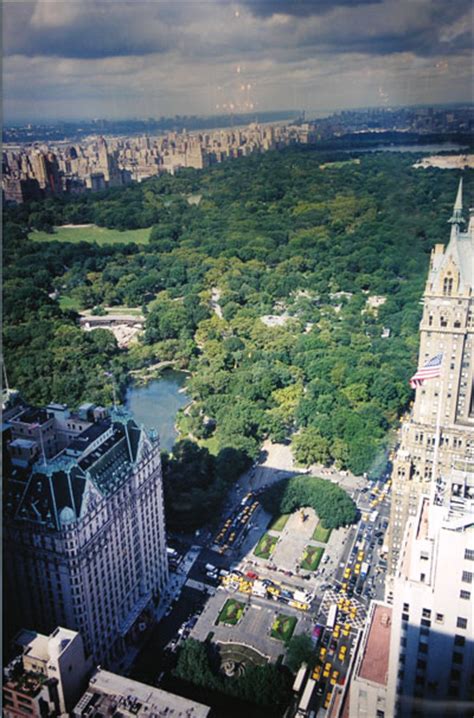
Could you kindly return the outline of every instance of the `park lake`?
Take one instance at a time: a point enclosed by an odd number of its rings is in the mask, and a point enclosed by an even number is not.
[[[177,411],[187,405],[191,401],[183,389],[188,375],[186,373],[168,369],[162,372],[160,378],[151,381],[144,385],[132,385],[128,388],[126,396],[126,407],[131,412],[138,424],[142,424],[148,429],[155,429],[160,437],[161,448],[165,450],[170,451],[177,437],[175,426]]]

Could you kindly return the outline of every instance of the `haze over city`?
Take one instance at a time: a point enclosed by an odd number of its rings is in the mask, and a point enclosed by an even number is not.
[[[314,114],[341,108],[464,102],[471,97],[471,4],[466,0],[399,0],[361,2],[357,0],[246,0],[234,3],[223,0],[164,2],[55,2],[39,0],[32,2],[5,2],[3,7],[4,89],[4,122],[37,121],[102,117],[121,118],[184,114],[214,114],[298,108]]]
[[[3,548],[2,715],[6,718],[179,718],[473,718],[474,712],[474,205],[474,104],[472,100],[471,7],[466,0],[16,0],[3,2],[4,124],[2,131],[2,532]]]

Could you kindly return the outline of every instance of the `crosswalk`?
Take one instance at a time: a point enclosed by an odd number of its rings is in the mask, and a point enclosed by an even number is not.
[[[349,599],[349,611],[344,621],[354,628],[359,629],[364,626],[367,613],[365,605],[353,597]],[[327,615],[329,611],[330,606],[341,600],[341,594],[336,592],[332,589],[325,591],[321,605],[320,612]],[[357,612],[355,616],[351,618],[350,611],[351,608],[356,608]]]

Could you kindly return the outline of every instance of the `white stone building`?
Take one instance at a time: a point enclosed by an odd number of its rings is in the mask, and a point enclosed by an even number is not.
[[[5,457],[4,519],[5,591],[6,626],[13,631],[25,626],[48,634],[58,625],[82,632],[87,653],[92,653],[95,662],[104,665],[118,665],[138,625],[145,625],[165,586],[168,575],[159,442],[141,428],[127,415],[114,412],[112,418],[103,418],[103,410],[95,413],[89,406],[90,421],[85,429],[70,438],[65,448],[51,458],[39,447],[33,462],[25,465],[24,457],[18,462],[14,453]],[[45,410],[49,432],[55,434],[54,410]],[[38,434],[36,413],[30,412],[34,423],[31,428],[32,440]],[[52,436],[50,446],[61,446],[60,438]],[[57,427],[62,439],[65,435],[62,418]],[[73,417],[67,421],[75,432],[78,424]],[[29,414],[23,414],[20,418],[23,429]]]
[[[57,627],[49,637],[32,631],[22,630],[15,638],[15,645],[21,652],[4,671],[3,694],[3,715],[7,718],[13,718],[26,714],[35,716],[56,715],[64,715],[69,714],[85,689],[92,670],[92,658],[86,658],[82,638],[77,632]]]
[[[424,307],[420,328],[419,368],[437,355],[442,354],[441,376],[426,381],[416,389],[416,395],[411,415],[402,425],[400,445],[395,458],[392,474],[393,485],[389,540],[389,573],[394,576],[400,554],[405,527],[409,516],[415,515],[418,509],[420,496],[430,494],[433,480],[437,478],[433,473],[436,429],[439,415],[441,429],[437,459],[438,470],[446,473],[455,468],[463,470],[466,461],[474,459],[474,401],[473,378],[474,331],[474,216],[471,216],[467,231],[462,231],[462,184],[460,184],[451,220],[451,233],[448,245],[436,244],[432,252],[430,266],[423,299]]]

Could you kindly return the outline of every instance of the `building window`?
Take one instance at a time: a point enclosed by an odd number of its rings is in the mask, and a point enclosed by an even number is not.
[[[463,571],[462,574],[462,581],[466,583],[470,583],[471,584],[473,580],[473,575],[472,573],[467,571]]]
[[[458,628],[465,629],[467,628],[467,622],[468,624],[467,618],[461,617],[459,617],[458,616],[456,625]]]
[[[452,660],[453,664],[458,664],[458,665],[463,663],[463,654],[458,652],[455,652],[454,651]]]
[[[428,636],[429,634],[429,628],[427,627],[421,627],[420,630],[420,635],[424,636]]]
[[[424,608],[422,610],[422,614],[423,618],[430,618],[431,616],[431,610]]]
[[[474,560],[474,550],[472,549],[466,549],[464,554],[464,558],[467,560]]]
[[[451,672],[450,676],[452,681],[456,681],[460,680],[460,675],[461,675],[459,670],[454,668],[450,670],[452,671]]]
[[[461,590],[460,593],[460,598],[462,599],[469,600],[471,596],[471,594],[470,592],[465,590]]]
[[[423,654],[427,654],[428,652],[428,644],[424,643],[420,643],[419,646],[419,652]]]
[[[431,625],[431,621],[428,619],[421,619],[421,625],[429,628]]]
[[[443,294],[449,297],[452,293],[453,283],[453,278],[451,277],[445,277],[443,283]]]
[[[465,644],[465,636],[459,635],[455,635],[454,640],[454,645],[459,646],[464,646]]]
[[[441,624],[444,623],[444,614],[438,613],[436,615],[436,622]]]
[[[426,660],[422,659],[418,659],[417,662],[417,668],[424,669],[426,669]]]

